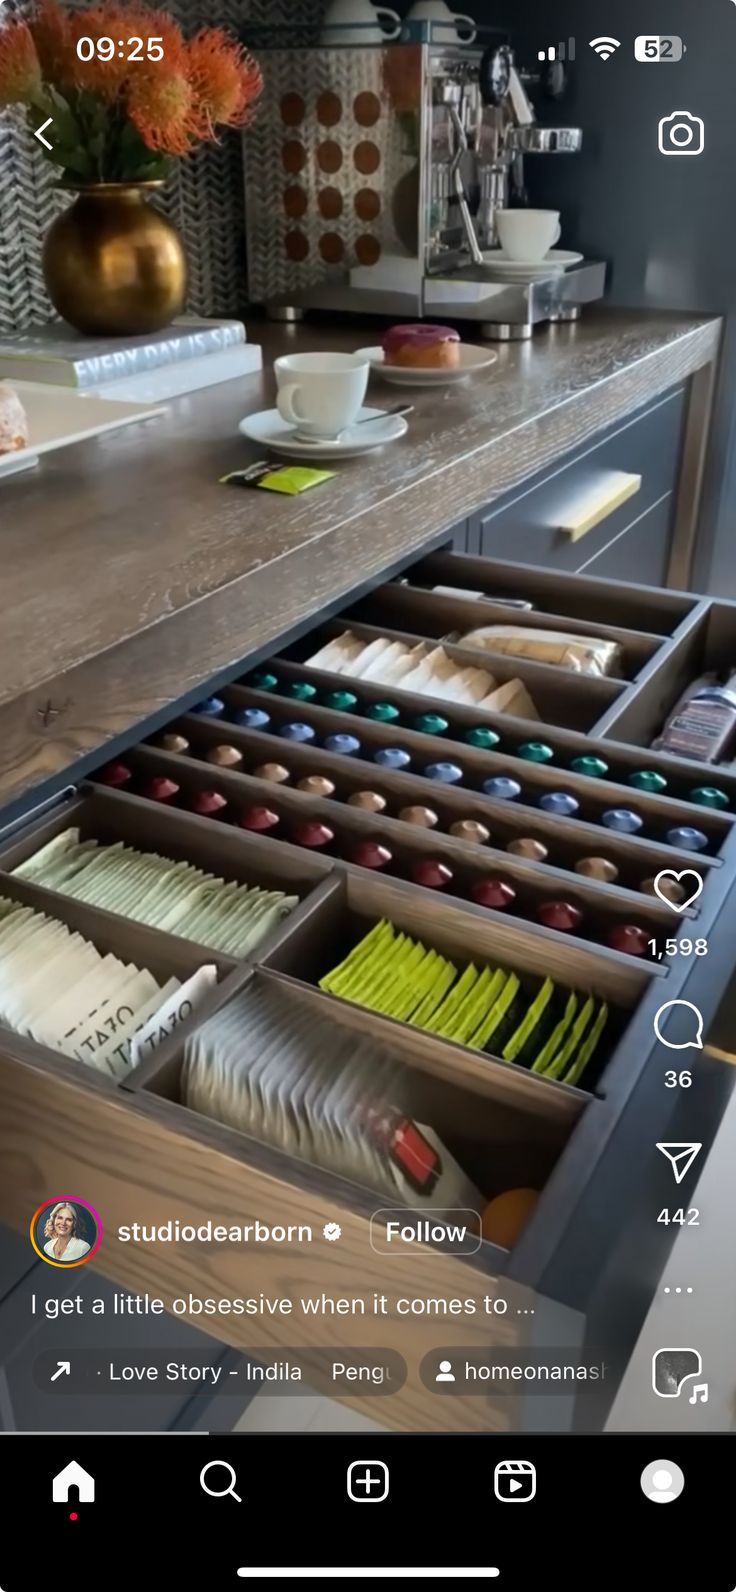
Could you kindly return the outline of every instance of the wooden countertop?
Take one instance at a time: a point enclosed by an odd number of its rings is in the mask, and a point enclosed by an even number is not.
[[[272,402],[271,360],[281,351],[326,347],[355,348],[377,334],[358,324],[251,325],[250,336],[264,345],[265,373],[174,400],[165,415],[47,456],[36,471],[0,483],[0,543],[3,607],[0,635],[0,804],[14,803],[32,785],[44,790],[65,768],[110,742],[210,679],[398,562],[417,554],[441,532],[717,357],[721,323],[715,318],[596,309],[575,325],[550,327],[526,344],[500,346],[495,367],[460,387],[410,392],[415,407],[407,437],[372,456],[340,465],[336,481],[294,499],[219,485],[219,476],[259,456],[237,433],[238,419]],[[376,382],[373,399],[387,403],[402,396],[401,391]]]

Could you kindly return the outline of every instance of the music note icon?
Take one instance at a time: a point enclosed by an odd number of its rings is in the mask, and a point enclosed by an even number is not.
[[[709,1386],[707,1382],[695,1384],[690,1397],[689,1402],[692,1406],[698,1402],[707,1403],[709,1394]]]

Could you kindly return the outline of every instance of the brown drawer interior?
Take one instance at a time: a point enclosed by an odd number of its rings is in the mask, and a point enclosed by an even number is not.
[[[697,624],[688,636],[688,645],[672,658],[672,667],[657,672],[629,701],[618,704],[607,713],[599,728],[599,733],[605,737],[647,747],[660,735],[667,717],[688,685],[699,677],[713,672],[724,679],[731,673],[736,673],[736,605],[714,602],[704,609]],[[707,771],[710,778],[700,781],[731,791],[732,785],[724,786],[723,779],[736,773],[736,734],[725,764],[709,763],[661,754],[670,766],[690,767],[702,775]]]

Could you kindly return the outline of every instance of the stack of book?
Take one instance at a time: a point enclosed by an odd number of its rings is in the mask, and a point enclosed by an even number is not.
[[[87,338],[62,322],[50,322],[22,332],[0,335],[0,379],[13,379],[63,387],[102,398],[140,402],[155,402],[250,374],[263,368],[261,347],[247,342],[245,327],[238,321],[201,320],[184,317],[158,333],[125,338]]]

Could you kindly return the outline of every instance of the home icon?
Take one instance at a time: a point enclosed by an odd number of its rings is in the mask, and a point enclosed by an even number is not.
[[[69,1502],[69,1489],[75,1486],[78,1490],[79,1503],[90,1503],[94,1501],[95,1493],[95,1485],[94,1478],[75,1461],[72,1461],[52,1479],[52,1497],[54,1502]]]

